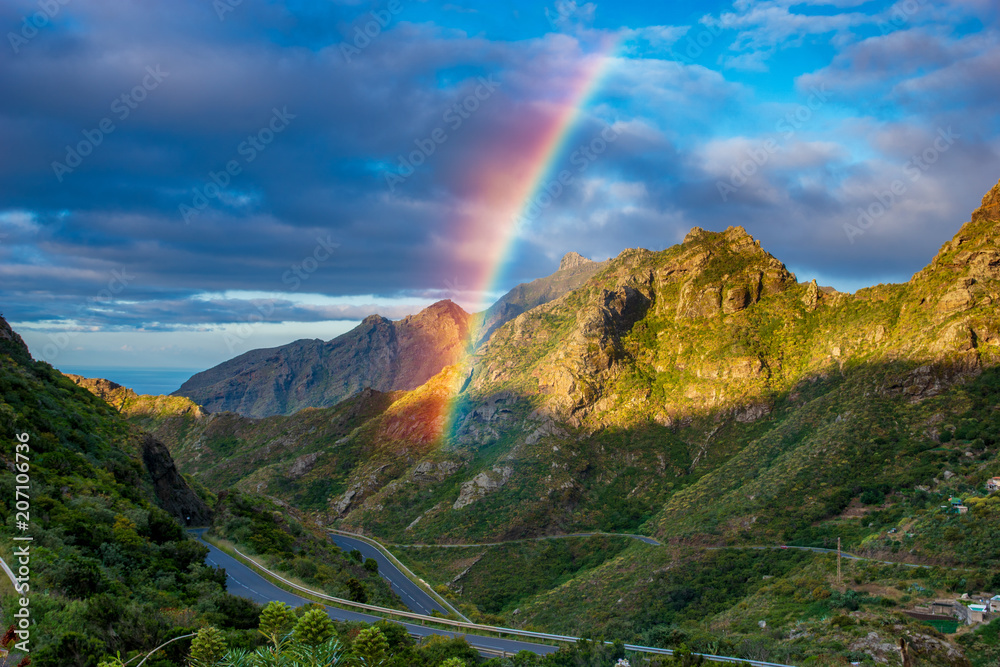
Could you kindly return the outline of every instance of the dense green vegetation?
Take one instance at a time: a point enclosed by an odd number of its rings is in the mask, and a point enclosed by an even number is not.
[[[485,547],[453,548],[399,548],[394,551],[417,575],[444,588],[445,595],[458,594],[467,605],[463,612],[486,621],[497,621],[514,610],[521,602],[533,596],[556,587],[612,559],[633,542],[628,538],[598,536],[551,540],[529,541]]]
[[[372,625],[331,621],[322,607],[307,605],[293,610],[283,603],[271,602],[262,610],[258,624],[258,633],[267,641],[254,651],[229,647],[222,632],[210,626],[201,629],[191,643],[187,661],[193,667],[331,667],[339,665],[354,667],[472,667],[477,664],[486,667],[622,667],[645,665],[652,667],[691,667],[703,661],[682,646],[675,657],[628,654],[621,643],[586,640],[574,645],[565,646],[543,657],[525,650],[510,658],[483,659],[462,637],[431,636],[417,644],[403,626],[383,620]],[[119,657],[108,657],[98,667],[123,667],[124,663]]]
[[[262,556],[263,564],[270,569],[295,577],[312,589],[322,591],[329,595],[359,602],[405,609],[386,581],[377,575],[377,563],[367,564],[354,554],[345,554],[316,526],[296,518],[288,510],[265,498],[235,491],[220,493],[215,507],[216,515],[212,533],[238,545],[241,551],[252,556]]]
[[[13,535],[30,535],[31,660],[38,667],[93,667],[100,656],[109,651],[131,652],[151,647],[202,623],[215,623],[232,632],[253,627],[259,609],[254,604],[226,593],[224,573],[204,565],[205,549],[187,536],[175,519],[158,507],[139,452],[137,433],[109,405],[75,385],[47,364],[34,362],[12,341],[0,341],[0,432],[6,441],[0,458],[5,466],[15,465],[14,434],[28,433],[30,468],[30,529],[21,532],[15,522],[15,475],[0,476],[0,497],[5,519],[0,529],[0,553],[12,563]],[[13,620],[17,597],[7,586],[1,603],[4,628]],[[161,667],[180,664],[176,655],[150,664]]]
[[[0,452],[0,463],[30,477],[28,530],[19,529],[15,474],[0,475],[0,501],[5,519],[0,527],[0,553],[8,563],[17,564],[13,549],[25,545],[10,538],[30,535],[30,658],[35,667],[95,667],[102,654],[140,655],[167,640],[209,625],[217,626],[231,645],[251,649],[262,641],[256,631],[259,605],[227,593],[225,572],[204,564],[207,549],[185,532],[177,520],[161,508],[142,454],[142,434],[107,403],[75,384],[47,364],[33,361],[19,341],[0,329],[0,431],[6,441]],[[276,566],[334,594],[366,598],[380,604],[399,605],[385,582],[373,571],[333,546],[322,532],[288,515],[288,511],[257,496],[224,493],[215,504],[216,532],[236,542],[243,549],[266,556]],[[186,642],[177,642],[145,664],[151,667],[177,667],[185,663]],[[0,601],[0,623],[7,628],[20,606],[12,588],[3,576]],[[16,451],[17,435],[23,433],[28,446]]]

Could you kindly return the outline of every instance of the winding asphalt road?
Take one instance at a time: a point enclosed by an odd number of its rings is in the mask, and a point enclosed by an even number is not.
[[[313,602],[288,592],[276,586],[237,560],[203,540],[200,532],[196,532],[199,541],[210,550],[205,562],[212,566],[224,568],[227,575],[227,588],[230,593],[264,604],[273,600],[283,602],[294,607]],[[468,635],[441,629],[430,628],[410,623],[401,623],[412,636],[423,637],[438,635],[454,637],[465,637],[471,646],[490,656],[502,651],[512,655],[522,650],[526,650],[538,654],[545,654],[557,651],[556,646],[478,635]],[[346,621],[360,621],[371,623],[384,619],[376,616],[327,606],[326,610],[332,619]]]
[[[387,558],[376,548],[361,540],[338,534],[330,534],[332,541],[343,550],[348,552],[357,548],[363,557],[375,559],[379,567],[379,573],[390,585],[393,591],[397,593],[405,604],[411,611],[425,615],[431,615],[432,610],[447,616],[450,612],[423,590],[418,585],[405,575]]]

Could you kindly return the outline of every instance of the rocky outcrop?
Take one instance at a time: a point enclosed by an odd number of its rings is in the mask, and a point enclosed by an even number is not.
[[[442,481],[453,474],[461,467],[460,463],[453,461],[444,461],[436,462],[424,461],[417,465],[412,474],[413,480],[418,483],[434,483]]]
[[[677,318],[698,319],[739,312],[759,301],[763,297],[782,292],[795,284],[795,278],[782,263],[762,249],[758,242],[741,227],[731,227],[720,234],[694,227],[685,238],[678,256],[657,269],[655,276],[655,290],[657,294],[669,294],[675,286],[681,285],[676,302],[666,299],[658,300],[656,307],[658,313],[666,314],[671,313]]]
[[[194,376],[182,385],[173,395],[189,397],[210,411],[231,411],[254,417],[293,413],[304,408],[331,406],[369,387],[381,391],[412,390],[426,382],[443,368],[461,360],[467,351],[471,316],[451,301],[441,301],[414,315],[397,322],[375,315],[368,317],[355,329],[330,341],[302,340],[277,348],[254,350]]]
[[[578,253],[572,251],[565,254],[560,261],[559,271],[569,271],[584,266],[591,266],[595,264],[592,260],[584,257]]]
[[[141,454],[147,472],[160,506],[179,520],[184,525],[208,525],[211,521],[211,511],[195,493],[179,473],[170,454],[165,445],[149,434],[143,434],[141,442]]]
[[[299,479],[310,471],[311,471],[319,457],[319,453],[315,453],[306,454],[296,458],[289,468],[286,477],[291,480]]]
[[[513,470],[510,466],[495,467],[488,471],[481,472],[461,486],[460,495],[453,505],[453,509],[461,509],[470,505],[483,497],[500,489],[510,480]]]

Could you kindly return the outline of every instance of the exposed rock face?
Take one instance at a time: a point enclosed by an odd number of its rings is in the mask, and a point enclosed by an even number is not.
[[[87,378],[72,374],[63,374],[77,385],[87,389],[92,393],[110,404],[114,405],[122,393],[129,392],[133,395],[136,394],[131,390],[126,388],[119,384],[109,380],[101,378]]]
[[[319,457],[319,453],[315,453],[306,454],[297,458],[290,467],[287,476],[290,479],[297,479],[303,476],[312,469]]]
[[[151,435],[144,433],[141,444],[143,461],[153,484],[154,491],[162,508],[179,519],[182,525],[205,525],[211,522],[211,511],[189,486],[177,470],[168,450],[164,445]]]
[[[594,264],[593,261],[575,252],[568,252],[562,257],[558,271],[565,271],[574,269],[580,267]]]
[[[496,329],[532,308],[552,301],[583,284],[607,264],[605,262],[597,263],[574,252],[570,252],[563,257],[556,273],[534,281],[517,285],[482,314],[475,346],[485,343]]]
[[[429,483],[440,482],[453,474],[461,467],[460,463],[453,461],[446,461],[436,462],[424,461],[417,465],[413,473],[414,482],[423,483]]]
[[[254,417],[293,413],[303,408],[331,406],[369,386],[379,391],[410,390],[420,386],[446,366],[456,363],[464,356],[468,344],[470,315],[450,301],[442,301],[396,323],[376,315],[368,317],[355,329],[331,341],[301,340],[279,348],[253,350],[192,377],[173,395],[189,397],[211,411],[231,411]]]
[[[746,287],[733,287],[727,291],[725,299],[723,302],[723,312],[729,314],[743,310],[750,302],[750,294]]]
[[[473,503],[485,496],[502,488],[509,480],[513,471],[510,466],[495,467],[490,471],[480,473],[471,480],[462,485],[459,496],[453,505],[453,509],[460,509]]]
[[[820,291],[815,279],[807,285],[806,293],[802,298],[802,302],[810,312],[816,308],[819,298]]]
[[[686,237],[681,247],[685,249],[677,258],[657,269],[654,288],[657,294],[670,292],[671,286],[680,285],[680,293],[676,303],[666,300],[658,300],[656,312],[666,314],[672,305],[677,318],[699,319],[738,312],[757,302],[763,297],[781,292],[795,284],[795,278],[782,263],[762,249],[759,244],[741,227],[731,227],[720,234],[694,228]],[[720,274],[719,265],[732,269]]]

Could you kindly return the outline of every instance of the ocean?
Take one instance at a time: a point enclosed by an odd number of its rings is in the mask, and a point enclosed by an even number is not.
[[[58,368],[60,371],[90,378],[102,378],[110,380],[133,390],[139,394],[162,395],[169,394],[176,390],[190,377],[204,369],[160,368],[140,368],[90,367],[70,366]]]

